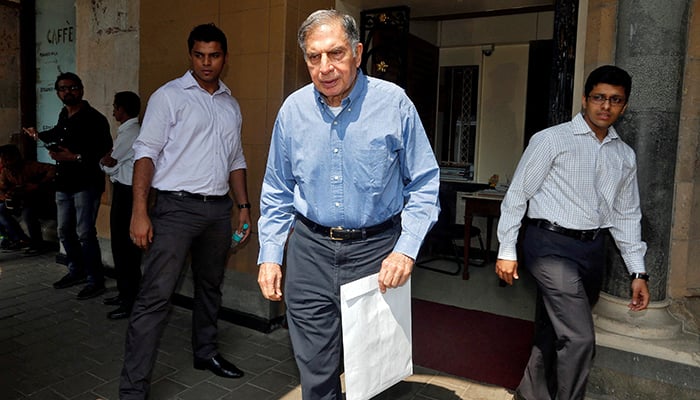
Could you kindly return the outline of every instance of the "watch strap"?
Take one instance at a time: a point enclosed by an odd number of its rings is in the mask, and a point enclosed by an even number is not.
[[[649,280],[649,275],[645,273],[634,272],[636,273],[630,273],[630,278],[631,280],[640,279],[647,281]]]

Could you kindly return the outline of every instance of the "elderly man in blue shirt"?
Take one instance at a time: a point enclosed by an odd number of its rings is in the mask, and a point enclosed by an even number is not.
[[[300,28],[298,38],[312,82],[289,96],[281,107],[275,122],[261,197],[259,273],[258,281],[265,299],[282,301],[282,267],[285,245],[287,246],[285,297],[290,335],[300,375],[303,399],[342,399],[339,379],[342,347],[339,292],[342,284],[379,272],[379,287],[382,292],[403,285],[409,278],[422,240],[438,217],[439,168],[414,105],[401,88],[391,83],[365,76],[360,69],[362,47],[354,18],[332,10],[320,10],[311,14]]]

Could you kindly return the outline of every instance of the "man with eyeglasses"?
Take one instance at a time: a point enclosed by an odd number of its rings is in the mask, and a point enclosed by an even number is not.
[[[105,116],[91,106],[87,101],[83,100],[83,85],[81,79],[74,73],[67,72],[59,74],[55,82],[55,88],[58,98],[64,103],[56,127],[39,133],[34,127],[22,129],[34,140],[41,140],[49,150],[48,154],[56,163],[56,194],[58,235],[67,257],[69,272],[52,286],[57,289],[67,288],[86,282],[88,284],[76,295],[79,300],[88,299],[101,295],[105,290],[103,269],[99,244],[97,237],[96,224],[101,195],[105,188],[105,176],[99,165],[99,160],[111,149],[113,144],[108,121]]]
[[[498,230],[500,245],[496,269],[498,276],[509,284],[518,278],[518,256],[516,249],[520,228],[524,227],[520,239],[522,262],[536,281],[538,288],[535,337],[529,362],[515,394],[515,399],[539,400],[550,399],[583,399],[595,349],[595,334],[591,311],[599,296],[605,265],[605,236],[610,233],[620,251],[630,275],[632,296],[629,308],[632,312],[647,309],[649,297],[644,259],[646,245],[641,238],[641,215],[637,176],[636,158],[633,150],[623,142],[612,125],[626,111],[631,88],[631,77],[622,69],[610,65],[597,68],[587,78],[582,103],[582,111],[570,121],[544,130],[533,136],[519,163],[510,186],[502,204]]]

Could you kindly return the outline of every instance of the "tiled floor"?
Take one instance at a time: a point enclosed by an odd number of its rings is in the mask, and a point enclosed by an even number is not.
[[[126,321],[110,321],[104,316],[111,308],[103,305],[100,298],[82,301],[74,299],[79,287],[61,290],[54,290],[50,284],[65,274],[65,267],[54,263],[55,253],[23,258],[14,252],[0,255],[0,398],[5,400],[24,399],[74,399],[79,400],[116,399]],[[220,351],[246,372],[246,377],[238,380],[223,379],[206,372],[193,369],[190,347],[190,311],[174,307],[160,347],[158,362],[154,372],[151,400],[178,399],[186,400],[239,399],[249,400],[268,399],[296,400],[301,398],[297,371],[293,359],[287,332],[282,329],[266,334],[220,321]],[[376,399],[456,400],[463,399],[506,400],[512,397],[507,390],[451,376],[416,366],[414,375],[381,394]],[[107,280],[112,289],[107,295],[113,294],[114,280]],[[425,273],[417,270],[414,279]]]

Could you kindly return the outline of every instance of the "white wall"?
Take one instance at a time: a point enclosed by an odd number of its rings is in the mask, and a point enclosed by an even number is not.
[[[487,182],[493,174],[499,175],[499,184],[508,184],[514,172],[523,150],[529,44],[507,45],[496,47],[491,56],[483,58],[481,78],[481,90],[477,131],[477,154],[475,176],[477,182]]]
[[[494,174],[499,175],[499,183],[507,184],[514,172],[523,150],[528,67],[529,42],[533,40],[543,40],[551,38],[553,27],[553,12],[463,20],[444,21],[439,26],[440,66],[478,65],[479,69],[479,99],[478,103],[475,172],[475,181],[486,182]],[[486,44],[493,45],[494,50],[490,56],[485,56],[481,50],[481,46]]]

